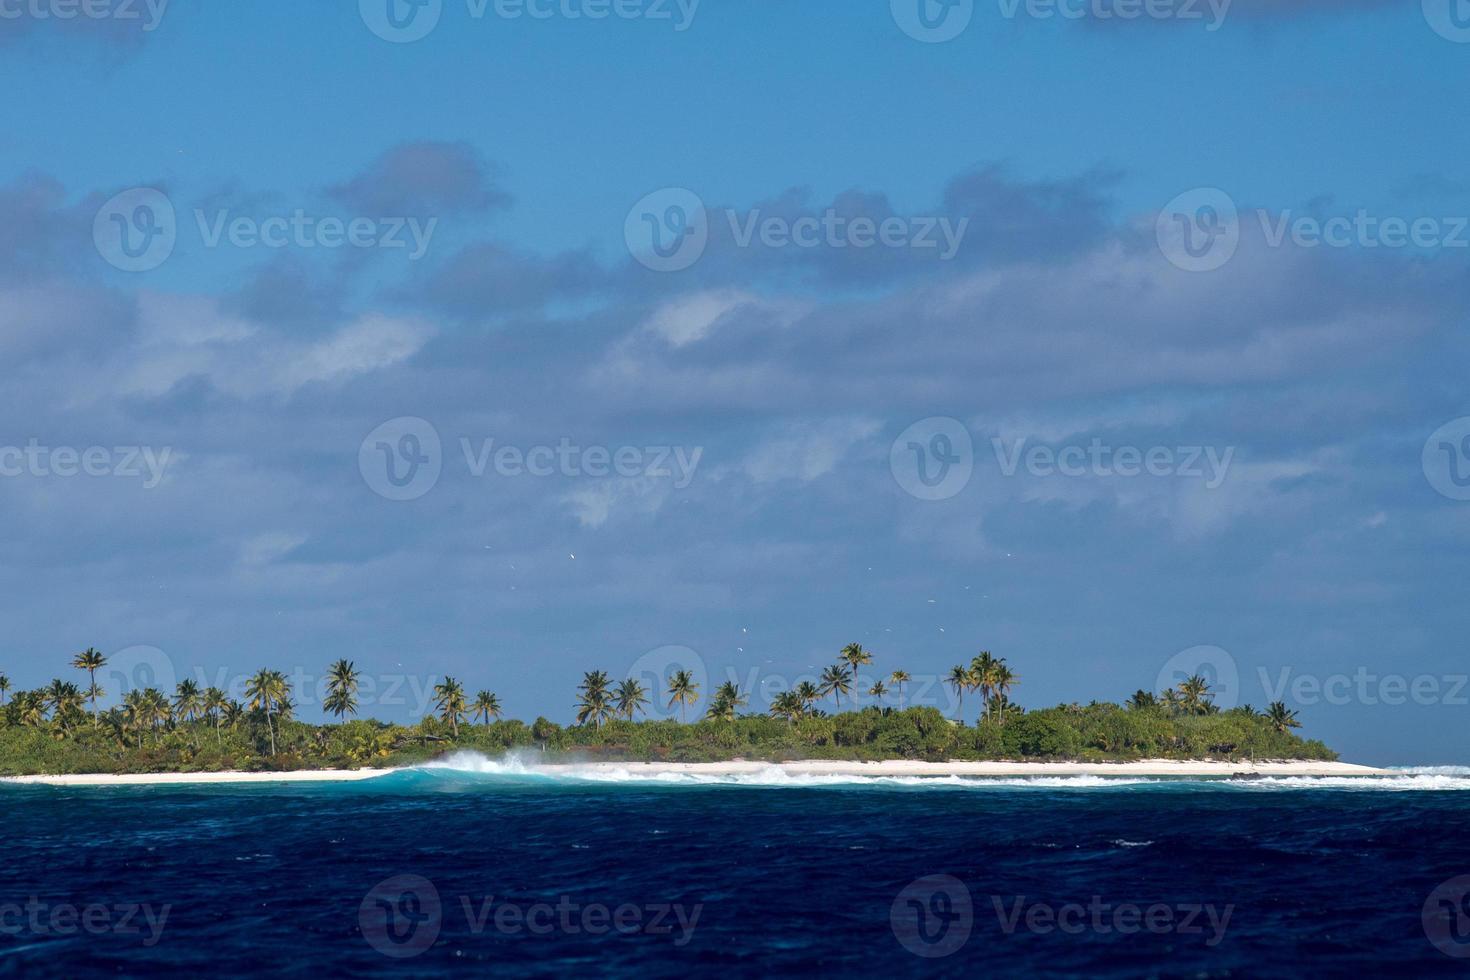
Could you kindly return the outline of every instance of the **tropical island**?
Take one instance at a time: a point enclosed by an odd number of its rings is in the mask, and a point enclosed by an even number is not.
[[[571,725],[539,717],[532,724],[502,717],[500,698],[487,689],[470,696],[460,680],[447,676],[432,687],[437,713],[407,725],[357,717],[362,674],[352,661],[339,660],[328,668],[323,709],[336,720],[318,725],[298,719],[290,683],[284,673],[264,668],[247,678],[238,697],[186,678],[170,694],[154,688],[130,689],[115,708],[98,709],[104,693],[95,681],[108,659],[92,647],[72,657],[71,666],[86,675],[84,684],[58,678],[40,689],[11,691],[10,680],[0,673],[0,775],[116,773],[283,772],[401,768],[465,750],[494,755],[529,749],[542,760],[669,763],[847,761],[1120,763],[1141,760],[1196,760],[1238,764],[1289,760],[1334,763],[1338,756],[1320,741],[1300,739],[1296,715],[1278,701],[1261,712],[1247,705],[1221,710],[1204,678],[1195,676],[1160,694],[1139,690],[1122,704],[1099,702],[1025,710],[1011,696],[1018,679],[1004,659],[983,651],[968,665],[956,665],[944,678],[961,708],[966,694],[979,697],[973,724],[934,708],[903,703],[910,674],[899,668],[866,685],[866,705],[855,694],[860,670],[872,664],[872,652],[850,643],[816,684],[806,680],[774,696],[766,713],[749,711],[750,696],[731,680],[717,686],[700,713],[700,687],[690,671],[673,671],[658,692],[633,676],[616,682],[604,670],[585,673],[578,688]],[[694,721],[642,719],[655,696],[666,710],[696,711]]]

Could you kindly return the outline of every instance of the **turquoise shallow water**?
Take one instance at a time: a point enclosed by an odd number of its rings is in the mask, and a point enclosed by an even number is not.
[[[1418,773],[1378,782],[1275,780],[1246,784],[1153,780],[915,781],[790,780],[771,775],[735,781],[564,779],[484,764],[400,773],[367,783],[232,787],[82,789],[0,786],[5,855],[0,864],[0,976],[275,974],[307,976],[433,975],[448,973],[646,975],[807,973],[1308,976],[1364,971],[1420,975],[1463,971],[1470,953],[1470,872],[1470,779],[1458,771]]]

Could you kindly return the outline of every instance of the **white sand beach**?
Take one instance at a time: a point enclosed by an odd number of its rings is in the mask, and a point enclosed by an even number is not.
[[[657,777],[663,775],[737,776],[767,773],[776,768],[789,776],[894,777],[1046,777],[1069,776],[1130,777],[1228,777],[1238,774],[1305,777],[1367,777],[1395,775],[1391,771],[1341,762],[1284,761],[1249,763],[1161,760],[1115,763],[969,762],[965,761],[929,762],[910,760],[863,762],[816,760],[781,763],[738,760],[712,763],[616,762],[567,763],[524,766],[523,772],[554,776],[617,775]],[[212,784],[267,784],[352,781],[366,780],[395,771],[390,769],[363,769],[278,772],[205,772],[197,773],[36,775],[0,778],[0,783],[53,785],[63,787]]]

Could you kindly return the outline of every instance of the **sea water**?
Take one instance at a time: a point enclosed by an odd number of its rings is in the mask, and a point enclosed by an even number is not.
[[[740,776],[666,775],[651,778],[591,769],[549,775],[521,762],[466,756],[358,783],[95,788],[0,785],[0,976],[181,976],[260,973],[302,977],[448,974],[638,976],[821,974],[895,975],[1288,976],[1458,973],[1470,962],[1470,769],[1409,770],[1375,779],[1269,778],[1251,781],[1077,777],[888,779],[788,775],[777,769]]]

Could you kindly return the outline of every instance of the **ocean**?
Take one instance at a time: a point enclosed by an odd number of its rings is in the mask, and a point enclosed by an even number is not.
[[[1248,782],[1077,777],[1003,780],[750,777],[549,777],[513,764],[468,758],[359,783],[254,786],[83,788],[0,786],[0,976],[428,976],[467,972],[500,976],[879,975],[1231,976],[1448,975],[1470,967],[1470,769],[1412,770],[1381,780],[1275,778]]]

